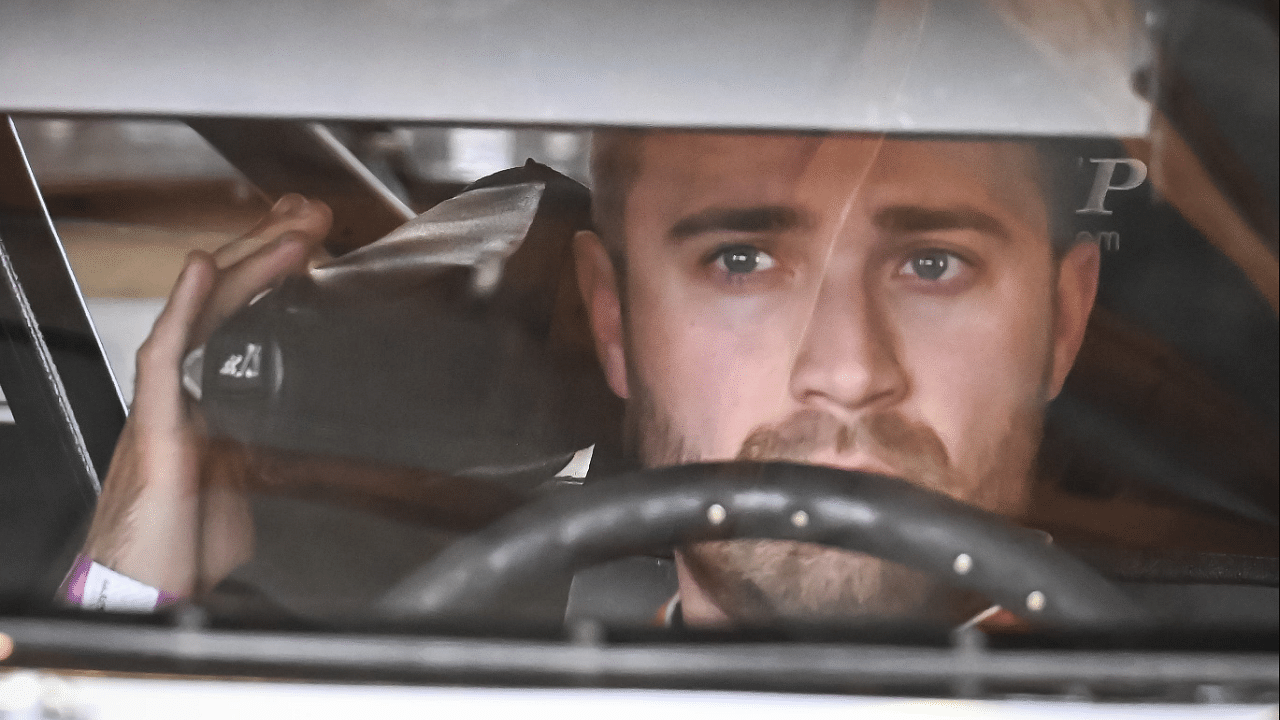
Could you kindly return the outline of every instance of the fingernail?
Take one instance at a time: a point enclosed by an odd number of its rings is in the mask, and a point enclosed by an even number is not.
[[[271,209],[271,213],[277,215],[284,215],[291,214],[300,210],[305,203],[305,199],[302,196],[295,193],[289,193],[280,198]]]

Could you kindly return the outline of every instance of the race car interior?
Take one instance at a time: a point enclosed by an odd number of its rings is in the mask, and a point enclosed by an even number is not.
[[[0,636],[14,638],[8,664],[87,669],[315,677],[531,684],[743,688],[992,697],[1014,694],[1186,700],[1208,684],[1242,700],[1274,702],[1280,544],[1280,373],[1274,15],[1260,18],[1252,3],[1156,3],[1129,79],[1147,114],[1118,109],[1095,127],[930,125],[867,114],[855,123],[672,114],[661,118],[452,114],[210,111],[196,106],[58,106],[38,95],[0,95],[0,446]],[[905,478],[774,458],[648,465],[637,456],[634,419],[601,364],[575,261],[575,236],[593,229],[592,136],[656,128],[760,140],[868,135],[910,142],[1017,142],[1064,161],[1053,181],[1069,236],[1100,247],[1097,298],[1063,391],[1047,405],[1025,516],[1013,520]],[[326,203],[334,225],[307,269],[260,294],[186,354],[179,370],[184,400],[201,421],[205,473],[234,477],[251,510],[253,557],[195,595],[147,614],[119,615],[66,606],[64,585],[83,543],[131,402],[135,355],[190,250],[210,251],[242,233],[289,192]],[[964,617],[1002,607],[1004,624],[959,624],[951,614],[776,622],[706,629],[684,625],[668,606],[678,584],[673,552],[689,544],[738,539],[791,540],[871,555],[932,577],[964,600]],[[1243,34],[1233,55],[1212,30],[1192,31],[1209,16]],[[1266,82],[1219,83],[1229,69],[1254,66],[1262,54]],[[1165,663],[1120,672],[1123,652]]]

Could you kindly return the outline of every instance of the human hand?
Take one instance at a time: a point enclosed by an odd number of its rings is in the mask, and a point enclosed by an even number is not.
[[[211,332],[252,298],[290,274],[302,272],[329,230],[333,216],[325,204],[288,194],[246,235],[211,254],[193,251],[151,333],[138,352],[134,402],[105,479],[82,555],[172,596],[184,597],[213,585],[251,555],[253,538],[247,504],[239,489],[243,482],[243,465],[232,456],[212,457],[198,412],[191,406],[181,388],[180,365],[187,351],[204,343]]]

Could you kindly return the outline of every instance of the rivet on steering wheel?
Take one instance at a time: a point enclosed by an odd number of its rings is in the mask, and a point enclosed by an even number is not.
[[[638,471],[569,493],[537,500],[444,551],[385,594],[378,607],[392,618],[481,618],[524,600],[517,593],[526,583],[541,583],[549,574],[568,575],[606,558],[627,557],[636,551],[708,540],[810,540],[856,552],[882,552],[885,560],[937,573],[1039,624],[1127,629],[1150,621],[1146,612],[1110,581],[1073,556],[1004,519],[900,479],[821,466],[769,462],[690,465]]]
[[[719,525],[723,523],[727,516],[727,511],[723,506],[717,503],[709,506],[706,513],[708,521],[713,525]]]

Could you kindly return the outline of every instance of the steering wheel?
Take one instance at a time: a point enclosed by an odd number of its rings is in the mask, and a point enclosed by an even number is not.
[[[1128,627],[1145,622],[1147,616],[1133,601],[1086,564],[1048,543],[1042,533],[1012,525],[1008,520],[896,478],[818,466],[783,463],[722,463],[679,466],[634,472],[547,497],[521,509],[452,546],[410,575],[383,597],[380,610],[399,619],[476,619],[508,593],[556,573],[568,574],[619,557],[663,551],[687,543],[744,538],[805,541],[864,553],[920,570],[972,591],[1038,625],[1098,628]]]

